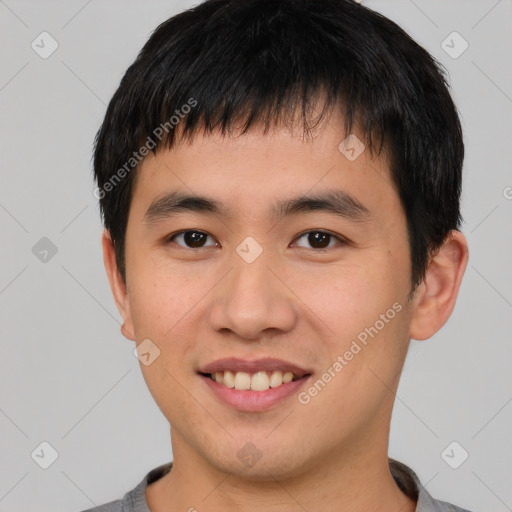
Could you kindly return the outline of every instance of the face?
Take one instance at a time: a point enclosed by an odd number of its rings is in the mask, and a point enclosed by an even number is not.
[[[223,471],[257,478],[297,476],[306,467],[326,467],[350,455],[387,451],[389,421],[398,377],[407,351],[411,313],[410,255],[406,219],[384,158],[372,159],[367,150],[352,161],[338,148],[343,139],[340,120],[330,119],[310,140],[277,128],[265,135],[257,130],[238,137],[215,135],[197,136],[191,141],[147,157],[138,171],[126,233],[126,287],[119,301],[126,335],[144,347],[141,368],[148,387],[171,426],[175,462],[186,455]],[[183,200],[185,195],[200,197],[204,200]],[[350,144],[345,153],[352,158]]]

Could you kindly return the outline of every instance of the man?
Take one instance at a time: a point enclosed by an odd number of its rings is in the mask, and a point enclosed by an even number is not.
[[[389,429],[394,397],[410,339],[426,340],[439,330],[451,315],[468,258],[467,243],[458,229],[463,145],[459,120],[443,76],[435,60],[392,21],[350,0],[209,0],[160,24],[126,73],[109,106],[96,140],[94,167],[105,230],[102,241],[107,275],[123,321],[122,333],[137,344],[144,379],[171,427],[173,462],[151,470],[124,498],[98,508],[104,512],[201,510],[358,511],[462,511],[431,497],[410,468],[388,458]]]

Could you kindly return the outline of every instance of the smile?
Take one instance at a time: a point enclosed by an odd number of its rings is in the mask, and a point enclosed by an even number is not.
[[[300,378],[289,371],[282,371],[278,370],[270,371],[259,371],[254,373],[250,373],[241,371],[228,371],[220,371],[207,375],[214,381],[228,388],[233,388],[237,390],[242,390],[265,391],[271,388],[276,388]]]
[[[199,368],[197,372],[203,382],[209,390],[220,402],[241,411],[252,412],[262,412],[273,408],[286,399],[298,393],[303,386],[305,386],[312,374],[311,370],[282,359],[267,357],[251,360],[233,357],[219,359]]]

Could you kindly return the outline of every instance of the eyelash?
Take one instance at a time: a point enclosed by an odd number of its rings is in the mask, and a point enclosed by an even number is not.
[[[343,246],[349,244],[349,241],[343,237],[324,230],[319,229],[315,229],[306,231],[298,235],[294,240],[300,239],[307,235],[314,233],[319,233],[331,237],[330,242],[332,238],[338,240],[339,244],[330,247],[320,248],[311,248],[315,252],[324,252],[330,250],[339,246]],[[212,236],[207,233],[199,230],[190,230],[190,229],[175,233],[171,235],[166,238],[166,243],[172,243],[177,236],[183,235],[187,233],[197,233],[203,235]],[[186,249],[194,249],[198,250],[213,246],[209,246],[196,248],[175,244],[180,247]]]

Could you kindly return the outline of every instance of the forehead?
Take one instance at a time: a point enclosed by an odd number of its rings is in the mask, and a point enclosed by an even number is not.
[[[276,200],[291,196],[323,194],[329,191],[340,191],[361,204],[371,203],[379,197],[397,195],[388,167],[385,156],[372,157],[360,137],[355,134],[344,134],[341,122],[331,119],[308,137],[287,128],[276,128],[264,133],[263,129],[254,129],[244,134],[200,133],[189,140],[183,139],[171,149],[159,149],[156,155],[151,154],[140,164],[133,192],[132,207],[138,210],[138,216],[142,217],[155,201],[171,192],[214,198],[227,210],[238,213],[266,208],[270,214],[276,214]]]

